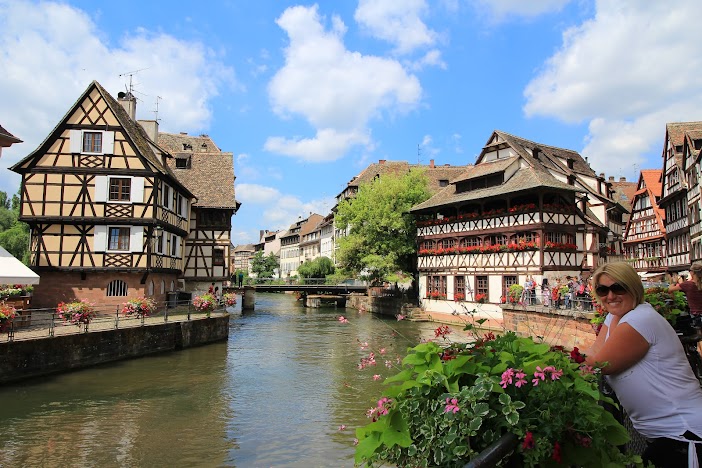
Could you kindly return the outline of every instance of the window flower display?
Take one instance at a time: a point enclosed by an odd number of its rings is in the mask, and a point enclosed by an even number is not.
[[[88,325],[96,315],[94,304],[91,303],[84,299],[71,302],[63,302],[59,303],[56,309],[56,313],[66,322],[80,326],[82,324]]]
[[[213,294],[207,293],[200,296],[195,296],[192,303],[196,310],[201,313],[205,313],[209,319],[211,312],[216,308],[217,300]]]
[[[15,308],[11,305],[3,303],[0,303],[0,332],[6,332],[10,327],[12,322],[18,315]]]

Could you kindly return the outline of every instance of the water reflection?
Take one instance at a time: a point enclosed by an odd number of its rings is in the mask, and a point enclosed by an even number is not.
[[[374,404],[382,388],[382,380],[373,380],[374,373],[385,378],[395,371],[384,366],[386,360],[394,363],[408,347],[433,336],[434,324],[382,319],[350,309],[305,309],[289,295],[258,294],[255,312],[232,316],[230,339],[226,342],[80,371],[0,389],[0,423],[4,431],[0,441],[0,466],[226,466],[353,467],[354,429],[368,422],[364,412]],[[373,351],[378,365],[358,371],[359,360]],[[342,325],[337,318],[343,313],[351,323]]]

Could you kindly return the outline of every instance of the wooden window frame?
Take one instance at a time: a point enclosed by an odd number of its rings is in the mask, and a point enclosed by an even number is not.
[[[212,255],[213,262],[213,266],[225,266],[224,249],[222,248],[214,248],[213,251],[213,257]]]
[[[129,227],[119,226],[108,227],[108,251],[112,251],[129,252],[130,250],[131,231]]]
[[[109,186],[108,193],[108,201],[113,202],[131,202],[131,178],[127,177],[110,177],[108,182]]]
[[[485,275],[477,275],[475,278],[475,289],[474,287],[475,294],[475,298],[480,294],[485,294],[485,298],[489,298],[489,276]]]
[[[90,153],[101,154],[103,151],[103,133],[100,131],[84,131],[82,134],[82,138],[81,143],[82,153]]]

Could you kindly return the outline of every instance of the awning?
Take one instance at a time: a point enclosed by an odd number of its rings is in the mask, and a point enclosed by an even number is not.
[[[654,277],[666,275],[665,274],[664,272],[638,272],[639,276],[643,279],[646,279]]]
[[[29,268],[3,248],[0,246],[0,284],[14,284],[31,285],[38,284],[41,278]]]

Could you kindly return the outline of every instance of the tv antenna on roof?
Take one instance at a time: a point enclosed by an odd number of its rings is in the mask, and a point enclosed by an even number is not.
[[[156,96],[156,107],[154,112],[155,114],[155,121],[159,122],[158,116],[159,100],[160,100],[163,98],[159,96]]]
[[[150,67],[140,69],[136,70],[119,74],[119,77],[129,76],[129,82],[128,91],[131,95],[132,94],[133,90],[133,75],[141,71],[149,69]]]

